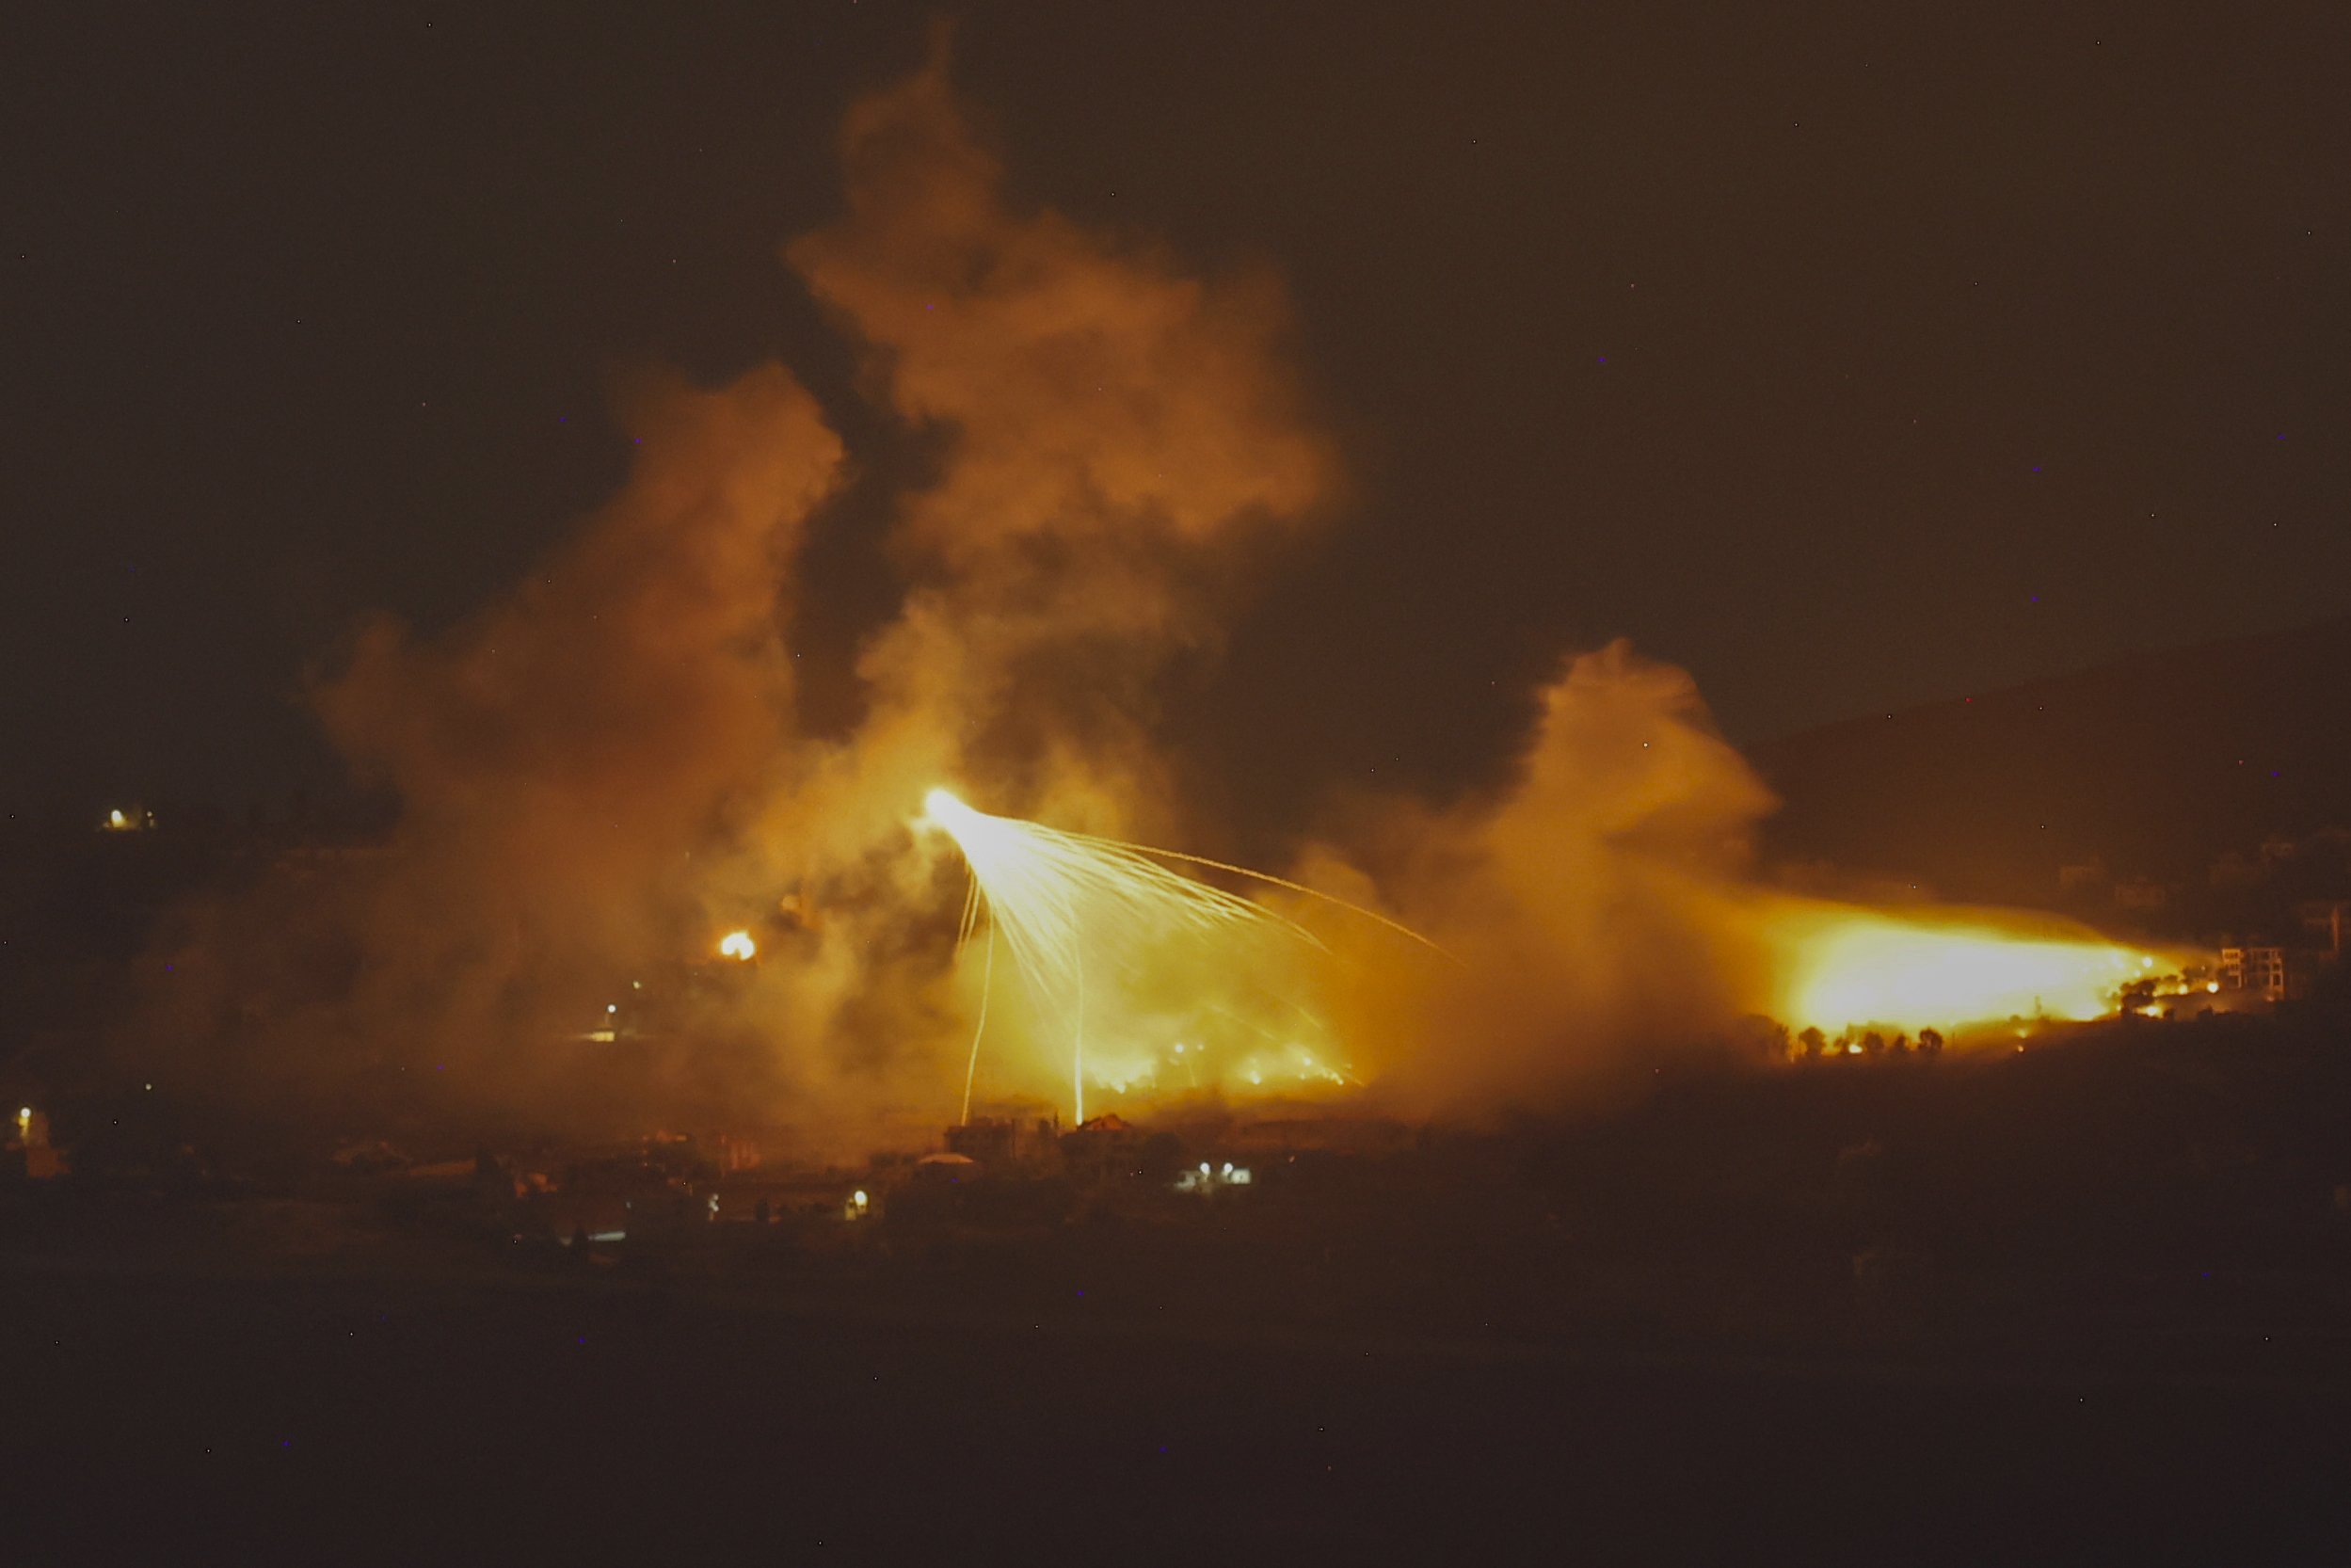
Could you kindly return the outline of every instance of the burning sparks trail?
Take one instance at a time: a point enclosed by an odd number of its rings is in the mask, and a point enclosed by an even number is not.
[[[1223,944],[1255,932],[1283,932],[1316,950],[1328,951],[1317,936],[1277,912],[1161,866],[1155,856],[1221,869],[1335,904],[1432,948],[1422,936],[1375,913],[1283,879],[1198,857],[1069,832],[977,811],[942,788],[926,796],[924,821],[949,834],[961,852],[972,874],[960,936],[968,940],[984,905],[990,932],[979,1016],[968,1065],[963,1113],[967,1120],[992,979],[998,931],[1043,1012],[1068,1029],[1073,1110],[1081,1124],[1085,1115],[1087,973],[1089,956],[1114,976],[1134,971],[1151,955],[1186,941]],[[1318,1077],[1346,1080],[1297,1048]]]

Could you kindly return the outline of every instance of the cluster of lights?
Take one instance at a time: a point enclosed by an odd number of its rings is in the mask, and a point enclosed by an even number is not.
[[[1193,1170],[1188,1170],[1177,1177],[1176,1185],[1178,1192],[1201,1193],[1211,1192],[1221,1188],[1249,1186],[1254,1182],[1251,1169],[1226,1161],[1220,1168],[1204,1161]]]

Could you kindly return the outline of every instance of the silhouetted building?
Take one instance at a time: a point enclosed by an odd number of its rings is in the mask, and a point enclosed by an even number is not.
[[[1063,1158],[1069,1175],[1080,1180],[1099,1180],[1139,1174],[1143,1140],[1138,1130],[1114,1113],[1088,1120],[1059,1139]]]
[[[2297,911],[2306,932],[2315,938],[2329,962],[2340,961],[2343,955],[2346,935],[2351,935],[2351,900],[2330,899],[2309,902],[2300,905]]]
[[[979,1118],[947,1128],[945,1141],[948,1151],[968,1158],[992,1174],[1045,1174],[1061,1165],[1060,1128],[1057,1117]]]
[[[2217,974],[2223,989],[2247,993],[2271,1002],[2298,999],[2309,994],[2315,972],[2326,961],[2326,955],[2280,944],[2250,943],[2222,947]]]

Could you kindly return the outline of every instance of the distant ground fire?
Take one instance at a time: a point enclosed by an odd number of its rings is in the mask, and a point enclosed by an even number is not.
[[[1934,1028],[1946,1032],[2014,1019],[2088,1020],[2119,1012],[2134,988],[2185,990],[2183,969],[2191,960],[2081,935],[2051,935],[2025,917],[1974,911],[1895,913],[1820,905],[1782,913],[1775,935],[1784,952],[1784,987],[1776,1016],[1798,1027],[1816,1027],[1831,1032],[1856,1027]]]

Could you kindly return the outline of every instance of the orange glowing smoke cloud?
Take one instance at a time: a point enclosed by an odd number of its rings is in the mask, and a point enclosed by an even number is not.
[[[404,812],[390,846],[326,888],[291,877],[189,918],[167,1034],[230,1046],[219,1057],[281,1076],[354,1058],[448,1065],[473,1092],[546,1112],[592,1093],[563,1049],[652,961],[712,962],[715,933],[731,933],[726,982],[642,1045],[627,1113],[789,1121],[850,1148],[902,1112],[927,1123],[954,1106],[996,944],[948,960],[956,855],[906,819],[939,778],[962,780],[995,810],[1107,839],[1196,843],[1152,729],[1152,684],[1173,657],[1210,649],[1268,542],[1299,535],[1328,509],[1339,484],[1332,448],[1302,413],[1279,290],[1262,274],[1202,279],[1156,249],[1007,201],[1000,161],[974,136],[937,60],[850,111],[842,135],[846,215],[787,247],[789,264],[868,359],[866,389],[888,416],[939,436],[939,471],[898,499],[887,543],[904,596],[863,644],[855,671],[862,711],[843,734],[812,736],[800,721],[791,632],[808,523],[840,486],[847,456],[811,395],[775,364],[714,391],[647,376],[622,408],[640,456],[623,490],[508,596],[436,635],[384,619],[363,628],[314,691],[319,713],[355,771],[397,792]],[[1538,726],[1510,786],[1441,810],[1405,800],[1359,801],[1287,877],[1181,941],[1135,942],[1087,980],[1084,1082],[1145,1096],[1369,1080],[1411,1110],[1521,1102],[1572,1090],[1627,1049],[1703,1037],[1745,1013],[2009,1010],[2029,990],[2044,1007],[2078,1007],[2112,966],[1767,896],[1751,881],[1748,839],[1771,797],[1709,725],[1687,677],[1617,648],[1573,662],[1543,695]],[[994,1089],[1058,1093],[1072,1066],[1056,1010],[999,993]],[[1397,962],[1393,933],[1331,913],[1308,888],[1424,931],[1460,963]],[[1319,940],[1259,940],[1289,920]]]
[[[2012,1016],[2087,1017],[2113,1011],[2117,991],[2180,962],[2043,916],[1979,910],[1876,909],[1783,894],[1762,885],[1752,871],[1752,828],[1776,803],[1745,761],[1714,729],[1687,675],[1639,658],[1622,644],[1573,660],[1542,696],[1538,724],[1512,780],[1498,791],[1435,813],[1407,800],[1370,803],[1357,818],[1352,856],[1327,846],[1309,853],[1297,875],[1369,899],[1385,889],[1386,906],[1463,959],[1463,968],[1375,968],[1333,998],[1331,1010],[1351,1060],[1406,1104],[1466,1110],[1543,1100],[1621,1077],[1661,1053],[1728,1034],[1752,1014],[1832,1033],[1848,1026],[1953,1030]]]
[[[757,953],[716,987],[671,988],[688,1013],[640,1037],[644,1076],[613,1113],[794,1119],[851,1144],[904,1107],[934,1114],[968,1021],[933,936],[949,855],[906,832],[907,806],[941,776],[968,780],[994,805],[1118,834],[1167,825],[1175,797],[1148,728],[1150,684],[1171,656],[1209,650],[1265,540],[1300,532],[1325,504],[1336,473],[1328,444],[1300,415],[1280,293],[1265,276],[1197,277],[1155,249],[1007,201],[1000,160],[974,136],[937,60],[852,110],[842,133],[846,215],[789,246],[788,261],[870,361],[864,386],[889,417],[937,434],[938,470],[899,497],[887,545],[905,590],[858,655],[859,715],[845,734],[812,736],[800,722],[791,632],[807,528],[843,477],[842,443],[791,373],[769,364],[714,391],[643,376],[621,409],[637,463],[621,493],[504,597],[451,629],[425,634],[387,617],[363,628],[314,685],[315,707],[356,773],[397,793],[403,812],[390,845],[322,880],[284,876],[246,898],[186,913],[175,986],[152,1032],[220,1046],[214,1058],[278,1082],[369,1058],[437,1070],[482,1096],[551,1112],[595,1093],[564,1049],[661,961],[709,962],[717,934],[740,930]]]

